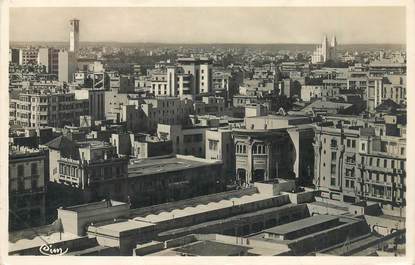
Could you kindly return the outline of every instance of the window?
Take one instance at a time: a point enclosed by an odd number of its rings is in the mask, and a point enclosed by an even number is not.
[[[337,185],[336,184],[336,179],[335,178],[331,178],[330,184],[333,186]]]
[[[384,168],[388,167],[387,166],[387,159],[384,159]]]
[[[209,140],[209,150],[215,150],[215,152],[218,148],[218,141],[214,140]]]
[[[38,187],[38,183],[37,179],[33,179],[31,185],[32,183],[32,187],[30,188],[34,189],[37,189]]]
[[[331,167],[331,176],[335,176],[336,174],[336,164],[332,164]]]
[[[351,146],[351,142],[350,139],[347,139],[347,147],[350,147]]]
[[[332,156],[331,157],[332,161],[336,161],[336,152],[332,152]]]
[[[352,140],[352,148],[355,148],[356,146],[356,140]]]
[[[18,182],[18,189],[19,191],[23,191],[25,189],[24,182],[23,180],[19,179]]]
[[[364,152],[365,152],[366,148],[366,147],[365,143],[361,143],[361,151]]]
[[[352,179],[350,182],[350,187],[353,188],[354,188],[354,181]]]
[[[19,178],[24,177],[24,166],[22,165],[18,165],[17,170],[18,174],[17,172],[17,175]]]
[[[395,166],[395,161],[393,159],[391,162],[391,168],[394,168]]]
[[[331,147],[336,147],[337,145],[337,140],[333,139],[331,141]]]

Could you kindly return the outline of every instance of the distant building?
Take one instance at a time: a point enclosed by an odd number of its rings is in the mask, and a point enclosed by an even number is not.
[[[75,99],[78,100],[87,100],[89,103],[89,113],[88,113],[92,120],[92,121],[101,120],[105,119],[105,101],[104,99],[105,95],[104,90],[98,89],[94,89],[83,88],[79,89],[76,89],[72,91],[75,95]]]
[[[58,55],[58,80],[61,82],[72,82],[74,79],[74,74],[76,70],[76,63],[75,59],[74,54],[67,51],[60,51]]]
[[[325,36],[321,45],[317,47],[313,54],[312,55],[312,62],[313,64],[322,63],[326,62],[330,60],[335,60],[337,59],[336,55],[337,51],[337,41],[335,36],[334,35],[330,43],[328,41],[327,36]]]
[[[68,51],[74,55],[75,59],[78,59],[79,53],[79,20],[77,19],[73,19],[71,20],[70,21],[69,41],[69,49]]]
[[[22,65],[23,64],[22,59],[22,50],[17,48],[11,48],[10,51],[10,62],[18,65]]]
[[[212,60],[205,58],[179,58],[177,61],[179,65],[183,70],[184,74],[192,75],[193,77],[191,81],[193,86],[191,86],[194,90],[189,92],[193,100],[197,95],[202,94],[210,94],[212,91],[212,76],[213,78],[212,69]],[[182,94],[187,94],[188,92],[184,91]]]
[[[21,65],[30,65],[28,64],[36,65],[38,61],[38,49],[32,48],[28,48],[24,49],[20,49],[21,53],[21,59],[19,58],[20,61],[19,61]]]
[[[61,51],[59,49],[51,48],[40,48],[38,54],[38,65],[41,65],[45,67],[46,73],[54,75],[57,77],[59,76],[59,55]],[[66,57],[61,55],[62,60],[66,60]]]

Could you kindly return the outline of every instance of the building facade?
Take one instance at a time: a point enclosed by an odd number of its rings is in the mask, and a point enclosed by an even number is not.
[[[25,148],[19,148],[14,146],[10,146],[9,157],[9,222],[9,230],[24,229],[33,226],[45,225],[45,203],[47,176],[47,156],[43,151]]]
[[[398,205],[405,205],[405,199],[406,189],[405,185],[406,171],[406,163],[405,154],[406,142],[405,138],[389,136],[377,136],[374,128],[360,128],[354,129],[348,128],[316,127],[314,148],[315,158],[315,177],[314,182],[316,186],[321,192],[321,196],[336,200],[350,202],[357,202],[360,200],[370,200],[377,201],[383,204]]]

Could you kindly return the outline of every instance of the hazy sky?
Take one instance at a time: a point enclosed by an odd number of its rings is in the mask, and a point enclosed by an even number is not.
[[[77,17],[80,21],[80,41],[151,42],[186,43],[318,43],[325,34],[330,35],[335,34],[339,43],[349,44],[354,43],[405,43],[405,9],[401,7],[260,7],[194,7],[180,8],[160,7],[156,8],[140,7],[127,7],[115,8],[111,7],[87,8],[83,7],[73,8],[14,8],[10,9],[10,41],[68,41],[68,20]]]

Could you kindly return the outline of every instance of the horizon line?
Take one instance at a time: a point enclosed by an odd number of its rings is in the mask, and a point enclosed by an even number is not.
[[[79,44],[86,43],[104,43],[127,44],[160,44],[183,45],[216,45],[214,44],[223,45],[223,44],[230,45],[271,45],[277,45],[281,44],[286,45],[318,45],[321,43],[303,43],[287,42],[283,42],[277,43],[273,42],[265,43],[267,42],[255,43],[229,42],[174,42],[152,41],[147,42],[135,41],[108,41],[102,40],[104,41],[80,41]],[[371,43],[369,42],[365,43],[359,42],[354,43],[345,43],[337,44],[338,46],[347,45],[405,45],[406,47],[406,43]],[[66,43],[69,41],[23,41],[17,40],[19,41],[9,41],[9,43],[23,42],[26,43]]]

